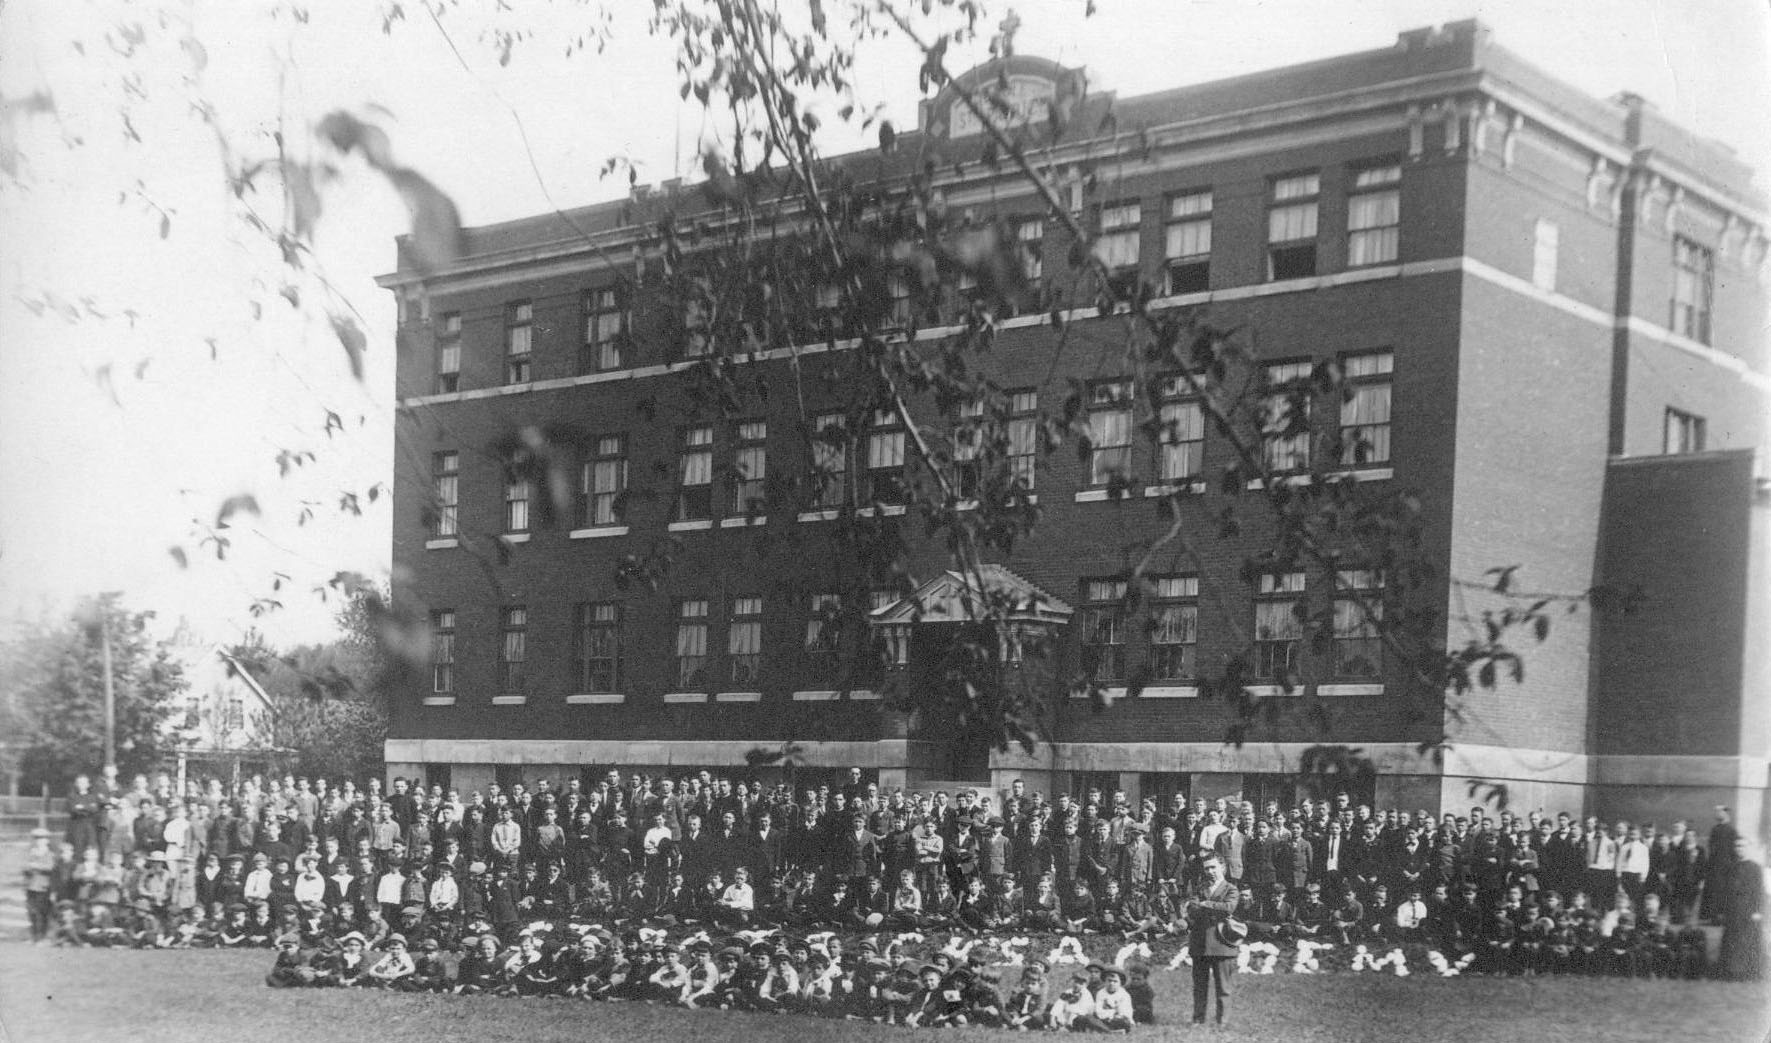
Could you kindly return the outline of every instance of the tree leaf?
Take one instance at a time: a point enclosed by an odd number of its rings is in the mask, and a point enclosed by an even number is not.
[[[238,513],[245,513],[256,517],[261,515],[261,510],[254,496],[242,493],[228,498],[220,506],[214,527],[220,529],[229,527],[231,518]]]
[[[408,245],[414,265],[423,273],[452,264],[462,254],[462,230],[459,212],[452,200],[425,177],[407,168],[398,168],[387,171],[388,180],[404,200],[411,219],[411,229]]]
[[[364,379],[363,355],[367,347],[366,336],[356,322],[350,317],[335,313],[330,316],[332,326],[347,354],[353,378],[360,382]]]

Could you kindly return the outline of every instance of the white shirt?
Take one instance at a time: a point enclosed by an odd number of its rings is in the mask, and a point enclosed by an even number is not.
[[[383,874],[377,883],[376,896],[376,902],[383,904],[400,904],[404,879],[403,875],[396,871]]]
[[[1405,901],[1398,906],[1396,911],[1395,920],[1397,926],[1406,929],[1418,927],[1426,920],[1427,913],[1424,902],[1416,900]]]
[[[1123,1020],[1129,1024],[1133,1019],[1133,1009],[1129,993],[1123,988],[1112,990],[1103,987],[1094,997],[1096,1013],[1103,1021]]]
[[[297,877],[294,886],[293,893],[295,901],[299,903],[320,903],[324,901],[325,893],[325,877],[317,873],[308,874],[304,873]]]
[[[732,909],[744,911],[751,911],[754,907],[754,893],[750,885],[743,883],[734,883],[726,888],[721,899],[721,904]]]
[[[272,873],[267,869],[255,869],[246,875],[243,887],[243,897],[247,900],[268,899],[271,893]]]
[[[1620,874],[1634,874],[1645,877],[1648,873],[1650,862],[1650,853],[1648,845],[1644,842],[1638,840],[1624,842],[1618,850],[1617,869]]]
[[[451,875],[442,875],[432,884],[429,894],[429,905],[434,910],[452,910],[458,905],[460,898],[459,888]]]
[[[1049,1014],[1049,1021],[1054,1027],[1067,1028],[1072,1027],[1077,1018],[1091,1015],[1095,1010],[1095,1003],[1087,988],[1079,988],[1076,1000],[1070,1000],[1061,995],[1052,1005]]]

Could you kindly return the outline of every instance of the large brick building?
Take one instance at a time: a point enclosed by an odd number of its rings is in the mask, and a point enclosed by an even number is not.
[[[1236,570],[1264,532],[1215,539],[1227,447],[1205,434],[1175,471],[1136,455],[1149,484],[1112,498],[1073,452],[1026,458],[1040,522],[984,580],[1021,593],[1026,623],[1054,634],[1060,660],[1013,680],[1051,689],[1050,742],[1033,754],[991,752],[931,714],[911,723],[809,642],[830,577],[854,565],[824,532],[845,508],[814,501],[754,503],[714,478],[732,468],[773,475],[810,459],[808,407],[780,394],[743,421],[702,419],[687,374],[699,348],[648,324],[643,301],[614,299],[614,278],[651,250],[659,200],[685,205],[670,185],[617,202],[471,230],[459,264],[424,274],[408,263],[382,281],[400,300],[398,471],[394,495],[395,598],[434,624],[434,670],[395,702],[386,753],[390,771],[478,787],[502,775],[744,764],[747,751],[794,742],[806,766],[861,766],[885,783],[1023,777],[1039,790],[1093,785],[1211,795],[1281,792],[1311,743],[1356,745],[1376,762],[1375,799],[1434,809],[1470,803],[1473,783],[1505,783],[1515,806],[1672,816],[1735,803],[1749,822],[1762,813],[1770,746],[1765,482],[1767,213],[1746,169],[1726,148],[1687,133],[1635,96],[1596,101],[1516,59],[1472,22],[1403,33],[1392,47],[1134,98],[1091,90],[1081,136],[1040,156],[1078,214],[1102,235],[1096,251],[1165,288],[1154,309],[1207,307],[1216,322],[1253,330],[1259,362],[1277,366],[1339,357],[1363,391],[1322,409],[1318,425],[1364,423],[1376,449],[1347,470],[1363,485],[1415,489],[1423,506],[1423,552],[1439,576],[1425,593],[1455,622],[1481,611],[1486,570],[1515,564],[1526,588],[1575,593],[1603,583],[1640,587],[1642,602],[1628,615],[1571,614],[1528,652],[1525,679],[1461,699],[1456,714],[1404,712],[1393,667],[1349,670],[1338,654],[1306,661],[1302,689],[1260,696],[1331,704],[1329,732],[1299,715],[1242,747],[1223,744],[1230,709],[1189,680],[1243,646],[1265,601],[1329,597],[1317,575],[1241,584]],[[1137,611],[1184,613],[1185,628],[1123,623],[1119,664],[1162,656],[1155,682],[1101,710],[1064,694],[1064,652],[1082,638],[1072,618],[1104,608],[1127,564],[1121,544],[1161,531],[1147,495],[1179,484],[1181,516],[1214,536]],[[1011,223],[1048,274],[1062,270],[1069,243],[1023,180],[978,158],[983,137],[950,89],[930,101],[897,154],[841,158],[853,174],[893,182],[909,155],[935,156],[947,204]],[[987,365],[1020,409],[1051,405],[1075,385],[1112,383],[1087,345],[1115,334],[1093,311],[1073,315],[1065,354],[1045,313],[1005,320]],[[517,431],[570,423],[595,430],[571,465],[579,502],[551,525],[490,449]],[[923,631],[962,611],[966,583],[905,518],[922,613],[884,599],[876,615],[914,670]],[[1031,111],[1081,72],[1021,56],[968,73],[964,83],[1006,76],[1013,97]],[[782,382],[833,363],[844,344],[765,345],[742,363]],[[615,571],[669,537],[678,550],[656,590],[617,587]],[[676,495],[623,498],[630,482],[660,474]],[[1416,753],[1448,729],[1453,743],[1441,758]]]

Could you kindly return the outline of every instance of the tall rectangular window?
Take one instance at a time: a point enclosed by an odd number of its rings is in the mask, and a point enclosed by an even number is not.
[[[1343,465],[1356,466],[1388,463],[1391,457],[1391,377],[1393,365],[1393,352],[1385,351],[1345,356],[1343,360],[1343,377],[1346,383],[1342,398],[1339,433],[1340,461]]]
[[[863,499],[869,503],[896,504],[903,502],[906,434],[897,409],[887,408],[875,411],[868,435],[865,481]]]
[[[1273,281],[1313,276],[1317,269],[1318,196],[1320,191],[1319,173],[1311,172],[1276,178],[1271,184],[1268,237],[1268,279]]]
[[[584,693],[611,693],[620,691],[621,675],[621,638],[619,605],[612,602],[589,602],[576,605],[575,657],[577,690]]]
[[[1141,247],[1141,205],[1133,200],[1103,206],[1100,211],[1100,233],[1094,248],[1094,254],[1108,272],[1115,290],[1122,295],[1129,293],[1139,274]]]
[[[1713,253],[1708,249],[1682,236],[1674,239],[1674,288],[1672,302],[1671,328],[1673,332],[1705,344],[1710,343],[1714,269]]]
[[[1175,377],[1164,382],[1161,389],[1158,477],[1164,485],[1189,481],[1201,474],[1205,427],[1203,407],[1197,399],[1184,397],[1189,388],[1183,379]]]
[[[1665,414],[1664,451],[1667,454],[1699,453],[1705,451],[1706,431],[1706,421],[1703,417],[1668,407]]]
[[[1031,283],[1038,283],[1043,277],[1044,243],[1044,221],[1038,217],[1019,221],[1015,226],[1015,235],[1020,254],[1023,275]]]
[[[765,421],[757,420],[738,423],[737,432],[738,443],[734,454],[731,511],[734,516],[759,516],[766,510],[766,453],[767,425]]]
[[[245,724],[244,700],[236,697],[230,697],[224,702],[222,729],[223,733],[231,733],[243,729]]]
[[[677,684],[681,690],[693,690],[705,688],[707,684],[708,646],[708,601],[697,599],[678,601],[678,621],[676,642]]]
[[[619,369],[623,365],[622,343],[628,318],[620,303],[616,289],[611,287],[588,291],[584,297],[584,341],[580,361],[580,372],[595,372]]]
[[[839,413],[825,413],[814,417],[811,448],[814,503],[821,508],[839,507],[847,503],[847,463],[849,454],[846,419]]]
[[[1262,437],[1265,465],[1272,471],[1306,470],[1310,464],[1310,394],[1307,383],[1311,372],[1311,364],[1305,361],[1266,365],[1264,372],[1266,392],[1262,404]]]
[[[517,533],[528,531],[530,526],[529,511],[532,486],[531,481],[526,477],[513,476],[507,475],[504,495],[505,507],[504,520],[506,532]]]
[[[1133,415],[1130,383],[1125,380],[1095,384],[1090,390],[1089,429],[1090,445],[1090,485],[1105,486],[1117,479],[1123,481],[1128,479],[1131,472]]]
[[[675,514],[677,521],[707,520],[713,518],[713,429],[710,425],[685,429],[682,434],[682,446],[679,459],[679,490]]]
[[[1212,221],[1213,195],[1210,190],[1198,190],[1179,194],[1169,198],[1165,242],[1166,271],[1169,294],[1204,292],[1209,289],[1210,256],[1212,245]]]
[[[431,530],[432,536],[445,537],[458,535],[459,485],[459,453],[452,451],[433,453],[433,493],[435,512]]]
[[[1382,649],[1380,626],[1383,615],[1384,573],[1376,570],[1344,570],[1336,572],[1336,590],[1334,602],[1334,630],[1335,676],[1343,678],[1376,678],[1381,675]]]
[[[763,601],[760,597],[738,597],[733,599],[728,631],[728,657],[729,679],[734,685],[755,685],[761,676],[763,625],[762,621]]]
[[[459,392],[462,322],[460,312],[449,312],[442,316],[436,348],[436,373],[435,392],[440,395]]]
[[[683,358],[698,358],[710,355],[712,348],[711,333],[708,307],[699,299],[692,298],[684,301],[682,318],[684,334]]]
[[[1125,633],[1124,602],[1127,586],[1125,579],[1086,579],[1083,584],[1082,639],[1084,643],[1084,663],[1093,681],[1106,682],[1122,680],[1125,676]]]
[[[1155,581],[1150,638],[1150,661],[1152,678],[1158,680],[1181,680],[1196,677],[1197,622],[1198,618],[1198,577],[1179,577],[1159,577]]]
[[[432,631],[431,650],[433,681],[433,692],[440,694],[453,694],[455,687],[455,638],[456,616],[454,610],[440,610],[432,613]]]
[[[514,302],[507,306],[505,317],[505,384],[528,383],[532,378],[533,307],[531,301]]]
[[[963,499],[977,499],[983,485],[983,462],[981,456],[983,436],[981,425],[984,415],[984,403],[978,399],[959,403],[956,422],[951,433],[951,450],[956,494]]]
[[[504,609],[502,615],[502,641],[499,664],[500,668],[500,690],[504,695],[522,695],[526,687],[526,646],[527,612],[525,607],[515,606]]]
[[[1355,170],[1348,202],[1348,267],[1355,267],[1396,262],[1398,255],[1399,215],[1401,168],[1398,163]]]
[[[1007,432],[1007,448],[1010,476],[1024,491],[1033,492],[1036,488],[1037,459],[1039,442],[1038,396],[1035,390],[1018,390],[1009,393],[1010,413]]]
[[[593,449],[593,456],[581,465],[577,523],[582,526],[603,526],[621,524],[623,500],[627,481],[627,465],[625,436],[620,434],[598,436]]]
[[[888,325],[903,328],[911,326],[914,315],[914,303],[910,279],[904,272],[895,270],[888,275],[887,286],[889,297],[889,314]]]
[[[842,608],[840,595],[835,593],[820,593],[811,596],[806,626],[805,649],[815,662],[826,664],[832,663],[840,642],[841,616]],[[820,672],[827,672],[824,667],[820,667]]]
[[[1535,222],[1534,235],[1533,266],[1532,282],[1539,289],[1552,292],[1556,290],[1559,258],[1559,228],[1556,223],[1542,219]]]
[[[876,648],[879,666],[885,670],[901,669],[907,665],[912,641],[912,626],[905,624],[879,627]],[[898,602],[901,598],[895,589],[874,589],[869,592],[869,603],[870,613],[876,613]]]
[[[1302,611],[1305,578],[1302,572],[1263,574],[1260,578],[1255,609],[1253,676],[1265,679],[1295,679],[1300,668],[1304,626]]]

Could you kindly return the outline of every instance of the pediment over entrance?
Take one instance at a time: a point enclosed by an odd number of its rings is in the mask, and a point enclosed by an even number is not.
[[[909,595],[872,612],[868,621],[876,626],[900,626],[918,623],[965,623],[987,618],[990,605],[1001,605],[1008,620],[1063,625],[1073,614],[1073,608],[1002,565],[986,564],[975,575],[951,569],[924,583]]]

